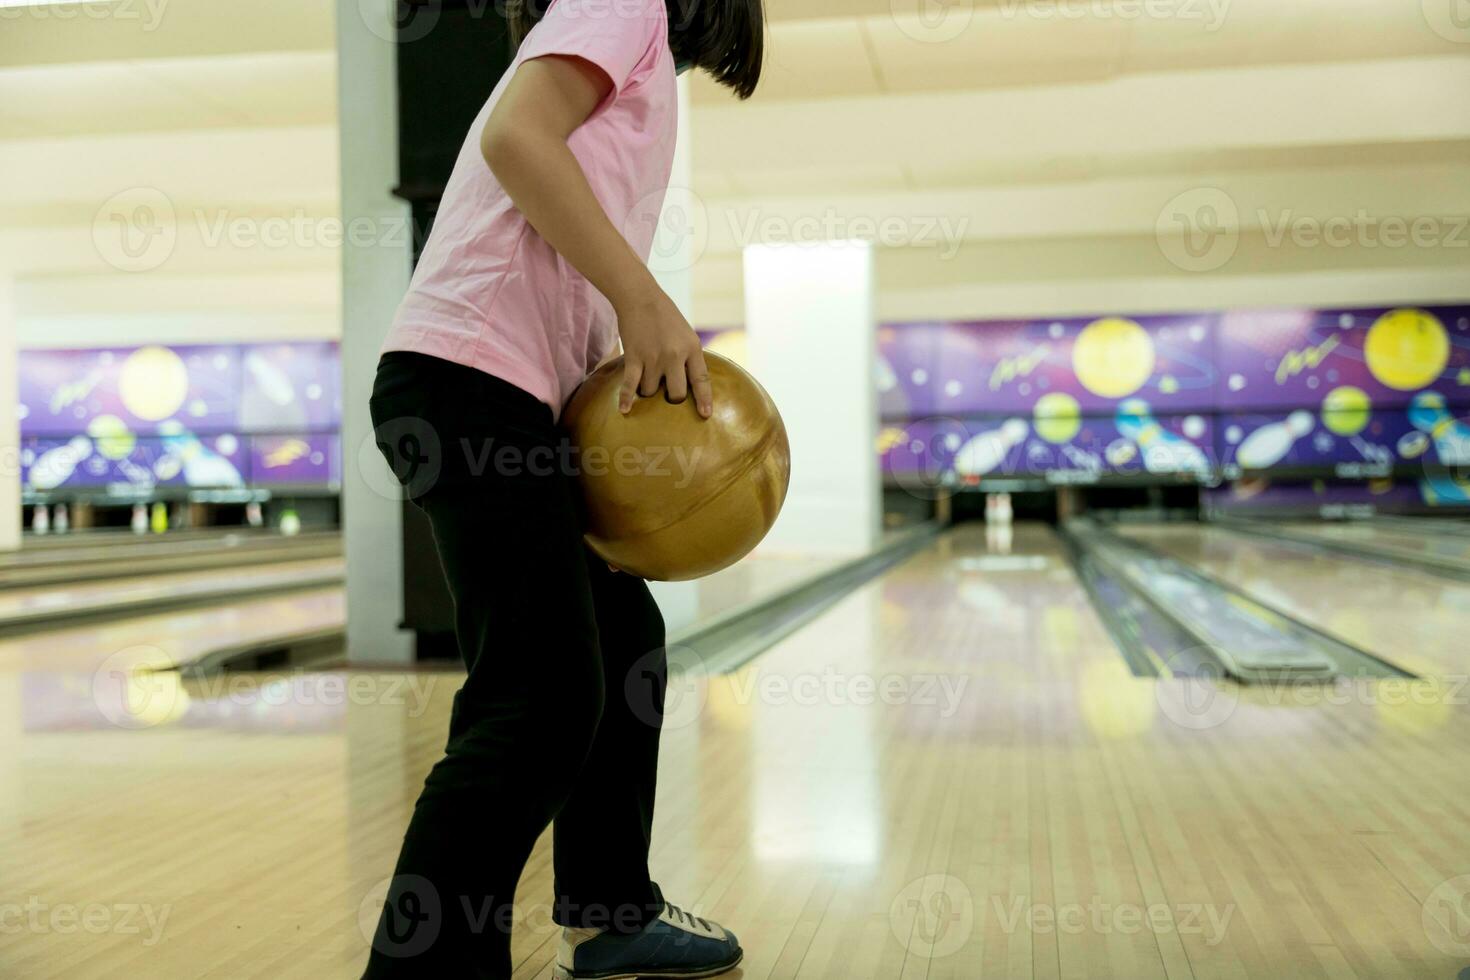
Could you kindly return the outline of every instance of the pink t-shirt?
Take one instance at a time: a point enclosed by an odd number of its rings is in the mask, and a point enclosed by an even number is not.
[[[578,56],[598,66],[613,82],[613,92],[569,138],[569,145],[606,213],[640,256],[647,260],[672,165],[677,119],[676,72],[668,44],[665,0],[555,0],[523,41],[512,63],[478,115],[460,151],[409,290],[399,308],[382,351],[415,351],[477,368],[520,387],[551,407],[554,416],[589,372],[617,348],[618,337],[612,304],[528,225],[484,161],[479,141],[484,124],[516,69],[526,60],[549,55]]]

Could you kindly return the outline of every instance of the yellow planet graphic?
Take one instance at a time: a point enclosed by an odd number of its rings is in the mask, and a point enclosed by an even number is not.
[[[1063,444],[1071,441],[1080,430],[1081,420],[1080,404],[1072,396],[1065,393],[1055,392],[1042,396],[1037,402],[1034,409],[1034,428],[1040,437],[1054,444]]]
[[[1450,350],[1449,337],[1442,323],[1426,310],[1404,308],[1390,311],[1381,316],[1368,331],[1364,347],[1365,360],[1375,379],[1394,390],[1409,391],[1420,389],[1438,380],[1448,362]]]
[[[189,383],[188,371],[182,359],[171,350],[158,346],[141,347],[126,358],[121,368],[118,384],[120,397],[127,410],[139,418],[150,421],[160,421],[171,417],[179,411],[188,395]]]
[[[136,446],[136,437],[123,420],[113,415],[102,415],[93,419],[87,427],[87,433],[94,441],[97,452],[103,457],[114,461],[124,459],[130,456]]]
[[[1365,391],[1355,386],[1342,386],[1332,390],[1324,397],[1321,415],[1324,427],[1338,435],[1348,437],[1359,434],[1367,425],[1371,418],[1371,400]]]
[[[1073,349],[1073,367],[1078,381],[1091,392],[1101,397],[1120,398],[1132,394],[1141,388],[1151,375],[1156,364],[1156,354],[1151,337],[1137,322],[1121,318],[1103,318],[1090,323],[1078,336]]]

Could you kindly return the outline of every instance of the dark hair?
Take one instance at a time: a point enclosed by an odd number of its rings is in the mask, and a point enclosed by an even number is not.
[[[669,26],[669,44],[676,64],[688,64],[707,72],[719,83],[728,87],[741,99],[748,99],[755,91],[761,75],[764,50],[765,17],[762,0],[665,0]],[[541,20],[551,0],[506,0],[506,17],[512,45],[517,47],[533,26]]]

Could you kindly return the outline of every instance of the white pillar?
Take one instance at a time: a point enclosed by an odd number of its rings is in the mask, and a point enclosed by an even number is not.
[[[678,78],[678,132],[668,191],[653,243],[649,265],[660,286],[675,302],[688,320],[697,326],[693,309],[692,266],[697,259],[694,228],[701,227],[705,217],[692,190],[691,142],[688,74]],[[678,582],[674,583],[650,583],[650,588],[663,614],[668,631],[672,633],[691,624],[697,615],[698,599],[698,582]]]
[[[342,218],[345,228],[359,221],[379,230],[371,245],[345,243],[342,254],[343,308],[342,344],[343,392],[343,518],[347,573],[348,659],[357,663],[409,663],[413,657],[411,635],[399,629],[402,613],[401,502],[383,491],[388,466],[376,455],[368,404],[380,347],[410,278],[409,208],[389,193],[397,182],[397,115],[396,70],[391,0],[337,0],[338,81]]]
[[[22,527],[21,504],[19,423],[17,412],[18,394],[17,336],[13,299],[13,285],[10,279],[0,279],[0,551],[11,551],[20,548]]]
[[[874,376],[876,333],[873,261],[870,244],[863,242],[752,244],[743,252],[746,323],[751,371],[773,397],[787,426],[792,450],[792,482],[782,514],[763,546],[766,550],[837,554],[865,553],[877,546],[881,530],[880,474],[875,446],[878,420]]]

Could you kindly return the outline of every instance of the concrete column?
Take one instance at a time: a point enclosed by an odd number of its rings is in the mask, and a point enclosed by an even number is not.
[[[763,546],[767,550],[835,554],[866,553],[877,546],[881,531],[881,487],[875,443],[878,422],[874,373],[876,338],[873,255],[866,242],[830,242],[814,244],[754,244],[744,250],[744,287],[750,370],[775,399],[788,429],[793,457],[791,485],[783,512]]]
[[[10,279],[0,279],[0,551],[16,550],[20,547],[22,526],[21,509],[19,422],[17,412],[18,394],[17,336],[13,299],[13,285]]]
[[[413,657],[411,635],[398,629],[402,614],[401,500],[385,490],[392,482],[387,466],[376,453],[368,406],[380,346],[410,279],[411,247],[409,207],[389,193],[397,183],[397,107],[393,12],[392,0],[337,0],[338,89],[340,130],[341,216],[346,228],[361,222],[378,230],[371,245],[344,244],[342,256],[343,478],[343,518],[347,569],[348,657],[353,663],[409,663]]]
[[[689,321],[698,326],[693,308],[692,265],[697,260],[696,245],[705,216],[692,189],[691,142],[688,74],[678,78],[678,134],[668,191],[650,255],[649,265],[661,287],[676,303]],[[698,584],[694,582],[676,583],[650,583],[650,588],[663,614],[668,631],[672,633],[689,625],[697,616]]]

